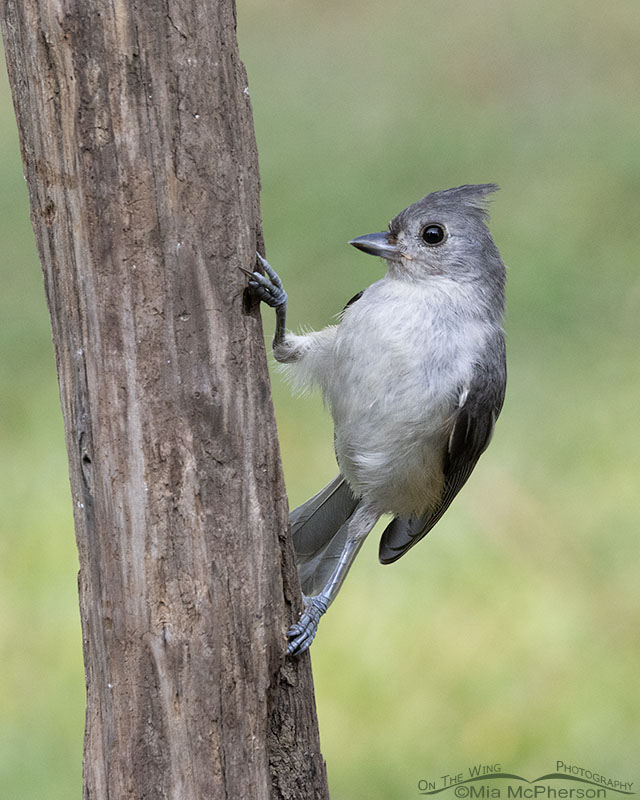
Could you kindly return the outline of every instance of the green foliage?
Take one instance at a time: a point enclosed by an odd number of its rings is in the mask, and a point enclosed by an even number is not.
[[[558,758],[633,781],[640,735],[637,632],[640,624],[636,540],[639,523],[638,342],[640,307],[638,199],[640,189],[637,72],[640,20],[635,2],[443,2],[262,3],[246,0],[239,7],[239,39],[248,71],[261,161],[264,223],[269,256],[290,293],[290,327],[326,325],[353,294],[382,275],[382,264],[347,247],[351,237],[383,228],[397,211],[432,190],[469,182],[497,181],[503,188],[494,203],[492,228],[509,271],[508,304],[509,382],[507,400],[492,446],[459,499],[428,539],[395,566],[378,566],[372,535],[312,648],[323,747],[334,798],[414,797],[418,781],[485,761],[533,778],[553,769]],[[3,797],[25,800],[79,797],[84,693],[75,581],[77,567],[62,427],[45,302],[32,236],[6,79],[0,86],[0,221],[3,250],[0,301],[0,663],[0,782]],[[273,387],[291,506],[303,500],[335,473],[330,423],[317,397],[292,398],[275,369]],[[268,335],[274,320],[265,314]]]

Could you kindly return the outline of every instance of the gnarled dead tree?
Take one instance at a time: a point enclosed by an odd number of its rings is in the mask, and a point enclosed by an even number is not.
[[[287,510],[258,311],[243,298],[244,279],[237,267],[251,268],[262,244],[257,156],[245,72],[237,51],[233,0],[1,0],[3,34],[36,235],[50,311],[65,425],[80,564],[79,582],[87,690],[84,798],[324,798],[328,796],[318,737],[308,655],[299,662],[285,661],[285,629],[297,614],[299,590],[287,530]]]

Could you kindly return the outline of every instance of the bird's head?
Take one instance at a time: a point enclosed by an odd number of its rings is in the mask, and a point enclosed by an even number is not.
[[[390,222],[388,231],[358,237],[348,242],[361,251],[387,259],[389,274],[393,277],[421,282],[442,275],[458,281],[484,280],[504,285],[504,267],[487,225],[487,213],[488,195],[499,188],[494,184],[468,185],[432,193],[402,211]]]

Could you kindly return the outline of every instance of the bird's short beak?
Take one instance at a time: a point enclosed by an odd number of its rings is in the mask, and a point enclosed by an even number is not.
[[[400,251],[394,238],[387,232],[381,232],[361,236],[349,241],[349,244],[366,253],[388,259],[393,259],[400,255]]]

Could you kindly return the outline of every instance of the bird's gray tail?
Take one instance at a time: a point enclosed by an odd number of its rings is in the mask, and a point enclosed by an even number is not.
[[[347,531],[347,522],[360,501],[355,497],[343,476],[340,474],[319,492],[290,513],[290,523],[299,576],[303,592],[310,596],[318,594],[326,584],[335,567],[344,547]]]

